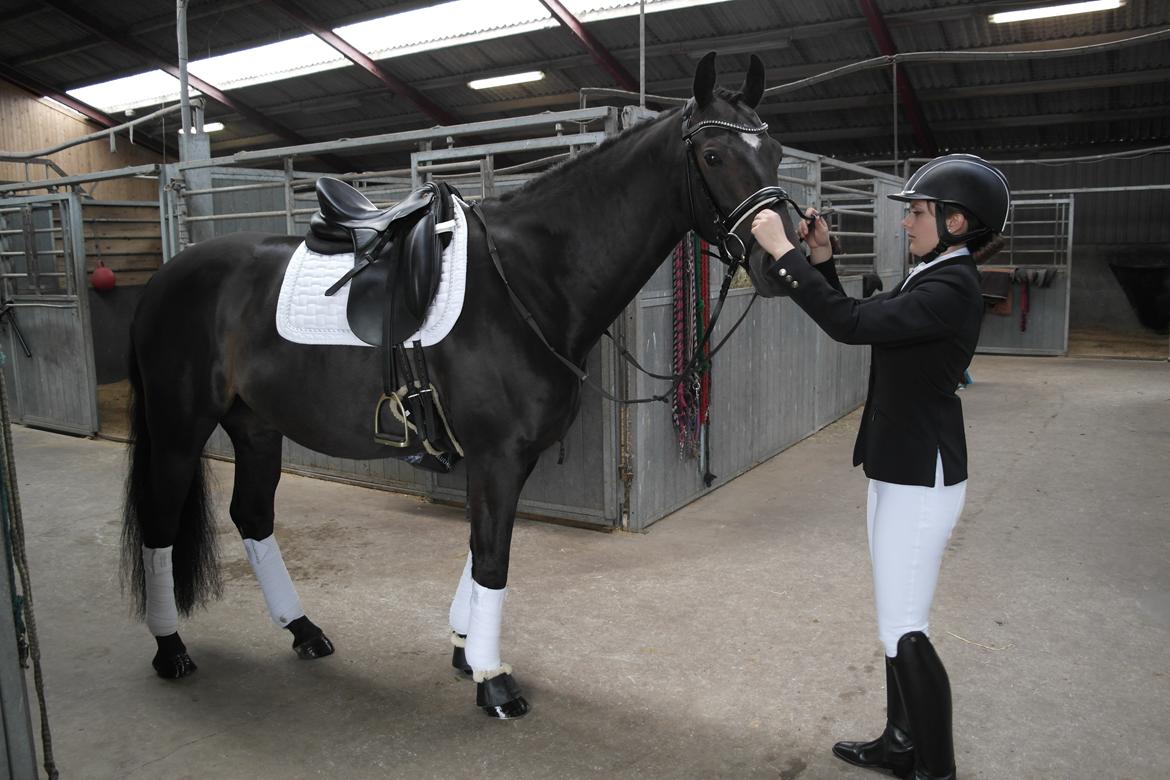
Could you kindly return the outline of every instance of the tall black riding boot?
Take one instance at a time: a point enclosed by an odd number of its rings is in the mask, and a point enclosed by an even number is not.
[[[885,660],[886,673],[887,723],[884,731],[877,739],[867,742],[838,742],[833,747],[834,755],[851,764],[866,768],[889,771],[899,778],[910,778],[914,768],[914,747],[892,660],[888,656]]]
[[[948,676],[942,663],[926,635],[918,631],[901,636],[898,645],[898,654],[893,660],[895,674],[906,710],[915,745],[914,780],[956,780],[952,728],[952,703]]]

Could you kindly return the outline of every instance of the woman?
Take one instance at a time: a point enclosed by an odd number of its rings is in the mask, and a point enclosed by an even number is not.
[[[867,519],[879,634],[886,653],[887,723],[883,734],[871,742],[839,742],[832,752],[849,763],[922,780],[955,778],[950,689],[946,671],[928,639],[928,616],[945,547],[965,502],[967,459],[961,403],[955,393],[976,347],[984,308],[975,261],[994,253],[1007,219],[1010,197],[1007,181],[998,170],[976,156],[955,154],[936,158],[922,167],[893,199],[910,203],[903,222],[913,254],[922,259],[896,289],[861,301],[845,296],[832,261],[827,224],[811,209],[798,231],[812,252],[808,259],[791,244],[775,211],[764,211],[756,215],[751,232],[776,261],[769,271],[790,289],[791,296],[835,341],[872,345],[869,389],[854,453],[854,465],[862,464],[869,481]]]

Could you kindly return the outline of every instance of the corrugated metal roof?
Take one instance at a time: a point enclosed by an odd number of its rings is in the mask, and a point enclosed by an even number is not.
[[[1054,154],[1088,147],[1170,143],[1170,44],[1165,42],[1070,58],[966,63],[911,63],[900,66],[913,84],[925,123],[940,148],[978,150],[1051,150]],[[718,61],[729,85],[739,84],[752,48],[763,57],[771,86],[878,56],[881,52],[856,0],[795,3],[778,0],[735,0],[646,15],[647,90],[655,94],[687,96],[698,56],[710,48],[725,51]],[[378,64],[448,111],[466,121],[575,107],[581,86],[614,86],[614,79],[566,28],[557,27],[390,58]],[[1134,0],[1113,12],[1005,25],[988,23],[991,11],[1040,4],[1039,0],[876,0],[898,51],[1024,49],[1074,46],[1167,29],[1170,24],[1170,2]],[[230,97],[312,140],[431,126],[436,121],[356,66],[231,90]],[[892,155],[894,116],[889,67],[856,73],[768,99],[759,110],[784,141],[845,158],[883,158]],[[91,31],[66,12],[47,6],[24,6],[9,18],[0,10],[6,33],[0,40],[0,63],[58,89],[145,70],[143,58]],[[271,4],[260,0],[226,0],[194,3],[188,14],[191,59],[305,35],[305,30]],[[76,5],[159,57],[175,59],[174,4],[169,0],[90,0]],[[417,0],[338,0],[310,10],[332,28],[434,3]],[[228,126],[212,138],[216,154],[286,142],[214,103],[206,113]],[[591,22],[586,29],[633,74],[638,74],[638,23],[637,16]],[[467,88],[468,79],[534,69],[546,72],[544,81],[480,91]],[[904,108],[897,112],[900,154],[921,153]]]

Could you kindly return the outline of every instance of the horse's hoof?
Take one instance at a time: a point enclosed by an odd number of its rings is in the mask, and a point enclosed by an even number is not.
[[[188,654],[184,651],[174,655],[165,655],[161,652],[157,654],[152,661],[152,665],[159,677],[165,679],[179,679],[193,674],[197,669],[196,665]]]
[[[520,694],[519,688],[511,674],[501,674],[488,680],[477,683],[477,704],[485,713],[494,718],[503,720],[520,718],[527,714],[530,708],[528,703]]]
[[[517,719],[525,716],[529,710],[529,706],[526,700],[521,696],[512,701],[506,703],[502,705],[486,706],[482,708],[485,713],[491,717],[502,720]]]
[[[461,679],[471,680],[473,675],[473,670],[467,662],[464,648],[456,646],[453,649],[451,665],[456,671],[457,676]]]
[[[294,643],[293,648],[299,658],[303,660],[311,660],[325,657],[334,654],[334,647],[330,640],[322,633],[298,643]]]

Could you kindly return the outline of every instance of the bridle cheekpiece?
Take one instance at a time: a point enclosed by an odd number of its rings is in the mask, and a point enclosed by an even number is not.
[[[698,225],[693,192],[691,166],[697,172],[702,189],[714,216],[713,222],[716,241],[720,248],[720,257],[732,270],[747,263],[748,247],[735,232],[742,222],[762,209],[778,202],[788,203],[800,212],[800,207],[795,203],[784,189],[778,186],[768,186],[759,189],[747,197],[729,213],[725,214],[716,201],[699,164],[693,138],[700,131],[716,128],[736,132],[760,135],[767,133],[769,126],[765,121],[755,126],[714,119],[704,120],[690,127],[685,124],[691,115],[688,110],[683,116],[682,137],[688,151],[688,157],[691,163],[687,173],[688,200],[693,224]]]

